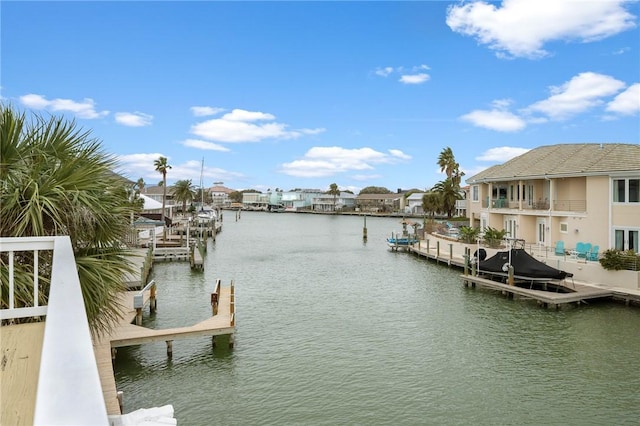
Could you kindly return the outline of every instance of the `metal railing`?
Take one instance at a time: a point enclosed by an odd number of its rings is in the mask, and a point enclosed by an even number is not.
[[[0,310],[3,319],[7,319],[46,315],[33,424],[77,424],[108,425],[108,419],[98,371],[72,246],[69,236],[51,237],[0,238],[0,251],[7,260],[8,277],[7,284],[9,296],[7,303],[8,308]],[[14,299],[15,291],[14,287],[16,252],[33,252],[34,271],[39,271],[38,261],[39,251],[53,250],[51,269],[51,280],[47,306],[39,306],[39,277],[34,273],[33,284],[34,306],[16,307]]]

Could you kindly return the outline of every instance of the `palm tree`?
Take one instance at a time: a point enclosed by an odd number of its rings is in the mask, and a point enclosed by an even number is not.
[[[430,218],[434,217],[436,212],[440,211],[442,209],[442,205],[440,196],[437,192],[429,191],[423,195],[422,199],[422,203],[423,211],[428,214]]]
[[[440,171],[442,172],[444,171],[447,177],[447,178],[451,178],[453,174],[454,170],[457,166],[454,155],[450,147],[445,147],[439,155],[437,163],[440,167]]]
[[[132,266],[127,257],[129,253],[122,242],[129,229],[129,217],[135,210],[130,199],[130,183],[111,171],[118,166],[114,157],[103,152],[100,141],[91,137],[90,132],[78,128],[74,122],[53,116],[45,118],[33,116],[31,121],[11,107],[0,105],[1,162],[0,167],[0,237],[15,237],[69,235],[72,244],[87,316],[92,332],[99,333],[108,330],[119,317],[118,293],[124,289],[123,274],[132,272]],[[40,252],[39,257],[39,269],[34,271],[34,258],[29,254],[18,254],[15,262],[16,304],[31,303],[32,291],[26,283],[33,282],[33,275],[37,273],[44,288],[40,293],[42,305],[47,303],[51,257],[51,252]],[[0,263],[2,286],[6,285],[7,259],[1,258]],[[6,307],[8,295],[3,290],[0,303]]]
[[[456,201],[462,199],[462,196],[459,191],[459,186],[454,185],[453,179],[448,178],[443,181],[437,182],[431,190],[439,194],[443,211],[447,213],[447,217],[450,218],[453,216],[453,212],[455,208]]]
[[[166,240],[165,212],[166,202],[166,178],[167,170],[172,168],[168,163],[167,157],[160,156],[154,163],[155,170],[162,174],[162,182],[163,192],[162,205],[161,220],[163,223],[163,239]]]
[[[336,209],[336,206],[337,196],[340,195],[340,191],[337,184],[336,183],[332,183],[329,188],[328,192],[326,193],[333,196],[333,210],[335,213]]]
[[[142,177],[138,179],[134,185],[135,188],[137,193],[139,194],[143,192],[146,184],[145,183],[143,178]]]
[[[192,184],[192,180],[179,180],[172,186],[172,192],[175,202],[182,202],[182,213],[184,214],[186,211],[186,204],[192,202],[195,195],[194,188]]]

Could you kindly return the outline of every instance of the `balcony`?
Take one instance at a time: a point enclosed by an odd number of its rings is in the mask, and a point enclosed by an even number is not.
[[[551,211],[574,212],[586,212],[586,200],[552,200],[551,204],[548,200],[538,200],[540,201],[530,203],[527,201],[522,201],[522,210],[549,210],[551,206]],[[482,208],[487,209],[490,204],[492,209],[499,209],[520,210],[520,205],[518,201],[510,201],[504,198],[500,198],[496,199],[485,199],[482,203]]]
[[[0,309],[3,351],[25,354],[26,358],[37,359],[40,352],[40,363],[33,366],[35,371],[24,371],[20,360],[11,360],[3,369],[2,421],[12,425],[21,422],[37,424],[78,424],[105,425],[109,424],[79,280],[73,252],[69,236],[54,237],[0,238],[2,289],[8,295],[7,304]],[[22,257],[32,259],[36,270],[48,265],[38,265],[42,251],[52,251],[48,305],[39,305],[41,286],[38,276],[33,276],[28,292],[33,296],[31,302],[16,302],[19,282],[16,278],[16,262]],[[36,325],[43,333],[25,334],[20,331],[22,327]],[[17,324],[21,318],[44,317],[44,322]],[[26,401],[19,406],[25,410],[19,413],[17,406],[7,407],[11,400]],[[8,341],[4,339],[17,330],[18,338]],[[25,386],[27,373],[34,378]]]

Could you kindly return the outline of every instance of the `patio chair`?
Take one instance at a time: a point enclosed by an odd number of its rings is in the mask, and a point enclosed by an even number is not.
[[[565,255],[565,250],[564,241],[557,241],[555,247],[555,255],[557,255],[561,256]]]
[[[587,256],[587,260],[592,261],[597,261],[598,259],[599,246],[598,245],[594,245],[588,253]]]
[[[591,243],[586,243],[578,242],[576,246],[577,257],[580,258],[586,259],[588,254],[591,250]]]

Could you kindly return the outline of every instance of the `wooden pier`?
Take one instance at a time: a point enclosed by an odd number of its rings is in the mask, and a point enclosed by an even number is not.
[[[469,267],[467,274],[461,275],[465,287],[474,287],[478,286],[499,291],[504,295],[510,298],[518,297],[536,300],[541,306],[558,308],[562,305],[573,303],[586,303],[587,300],[617,297],[617,291],[576,283],[571,280],[551,283],[550,286],[562,287],[564,291],[551,291],[534,289],[533,285],[525,286],[510,285],[481,276],[474,275]],[[462,269],[465,269],[465,254],[470,255],[465,246],[444,240],[437,239],[435,243],[428,240],[422,240],[417,244],[410,246],[409,252],[434,261],[438,263],[442,263]],[[498,249],[489,250],[494,252]]]
[[[117,392],[114,375],[113,364],[116,354],[116,348],[160,341],[165,341],[167,345],[167,354],[170,358],[173,353],[173,340],[202,336],[212,336],[212,343],[215,344],[214,337],[221,335],[228,335],[230,348],[234,346],[235,320],[235,298],[233,281],[229,287],[222,287],[218,279],[215,288],[211,295],[212,309],[212,316],[194,325],[167,329],[152,329],[132,324],[135,320],[140,311],[135,308],[137,298],[139,306],[141,296],[143,305],[153,307],[151,290],[123,292],[120,297],[122,319],[109,334],[94,338],[94,349],[108,414],[115,415],[122,413],[122,395]]]
[[[465,287],[475,288],[477,286],[499,291],[504,295],[510,298],[514,298],[518,296],[522,298],[535,299],[538,303],[544,307],[552,307],[558,309],[561,305],[566,304],[575,303],[580,304],[592,299],[610,298],[614,295],[613,291],[580,284],[573,284],[570,292],[559,292],[539,290],[507,284],[477,276],[467,275],[461,275]],[[561,285],[559,282],[555,284]]]

